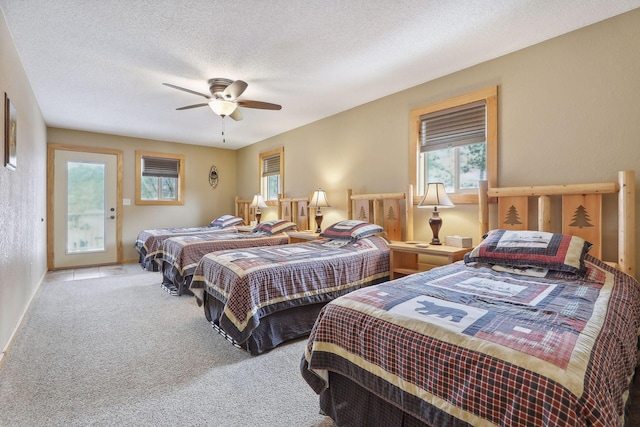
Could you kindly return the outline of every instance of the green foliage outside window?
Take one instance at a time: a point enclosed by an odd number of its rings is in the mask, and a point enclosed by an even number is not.
[[[68,164],[68,174],[67,178],[68,182],[68,211],[70,215],[77,215],[85,213],[86,210],[104,210],[105,197],[104,180],[105,170],[104,165],[98,164],[72,162]]]
[[[462,190],[478,189],[478,180],[483,180],[487,177],[486,154],[486,145],[484,142],[455,147],[450,147],[426,152],[426,170],[427,182],[444,182],[447,192],[454,192]]]
[[[141,200],[177,200],[177,179],[175,178],[147,176],[143,176],[141,180]]]

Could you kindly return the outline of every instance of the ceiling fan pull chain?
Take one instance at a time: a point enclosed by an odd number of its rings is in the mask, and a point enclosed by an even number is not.
[[[222,142],[225,143],[226,143],[224,128],[225,130],[225,124],[224,115],[222,118]]]

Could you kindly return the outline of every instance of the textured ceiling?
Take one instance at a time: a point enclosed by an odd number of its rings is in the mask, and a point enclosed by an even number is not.
[[[1,8],[48,126],[236,149],[351,108],[639,7],[640,0],[395,0],[375,2],[368,0],[320,1],[284,0],[188,1],[164,0],[0,0]],[[166,87],[165,82],[208,94],[207,80],[216,77],[245,80],[249,86],[240,98],[282,104],[280,112],[242,108],[243,121],[224,119],[226,143],[221,138],[222,120],[207,107],[178,111],[174,108],[205,101],[202,97]]]

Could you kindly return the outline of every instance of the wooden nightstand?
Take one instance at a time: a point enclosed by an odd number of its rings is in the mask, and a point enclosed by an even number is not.
[[[315,240],[319,238],[319,234],[309,230],[310,231],[301,231],[287,232],[289,239],[289,243],[298,243],[302,242]]]
[[[462,248],[443,245],[429,245],[426,247],[420,247],[415,244],[403,242],[391,242],[388,246],[390,249],[390,266],[391,270],[390,274],[392,280],[399,277],[421,271],[425,271],[435,266],[449,264],[463,259],[465,253],[469,252],[474,248]],[[427,258],[431,261],[425,262],[420,262],[420,255]]]
[[[254,227],[255,226],[247,226],[244,225],[240,226],[236,226],[238,232],[249,232],[253,231]]]

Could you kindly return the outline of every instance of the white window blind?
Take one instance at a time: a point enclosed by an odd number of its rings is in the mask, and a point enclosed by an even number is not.
[[[280,155],[279,154],[270,156],[263,159],[263,163],[262,174],[263,177],[269,176],[276,175],[280,173]]]
[[[485,100],[431,113],[420,116],[420,151],[425,152],[455,146],[459,146],[482,142],[486,141],[486,109]]]
[[[143,157],[142,162],[142,176],[149,176],[160,177],[175,178],[179,178],[179,160],[177,159],[162,158],[156,157]]]

